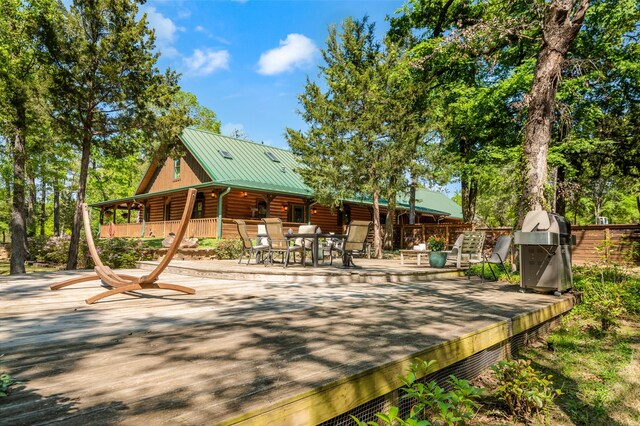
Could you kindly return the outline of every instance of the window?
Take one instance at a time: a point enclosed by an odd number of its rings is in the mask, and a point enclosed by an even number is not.
[[[225,150],[218,150],[218,152],[224,157],[222,158],[229,159],[233,159],[233,157],[231,153]]]
[[[305,222],[304,217],[304,206],[302,205],[290,204],[288,206],[288,221],[292,222],[303,223]]]
[[[263,218],[267,217],[267,205],[266,201],[257,201],[256,208],[257,208],[256,217],[259,218]]]
[[[337,218],[337,225],[339,226],[348,225],[350,222],[350,206],[344,204],[338,213]]]
[[[151,206],[149,205],[145,205],[144,208],[144,218],[145,222],[149,222],[150,221],[151,213]]]
[[[199,193],[197,194],[195,204],[192,213],[192,219],[199,219],[204,218],[204,214],[205,200],[204,193]]]
[[[271,152],[265,152],[265,154],[271,161],[276,162],[280,162],[280,160]]]
[[[165,221],[170,221],[171,219],[171,203],[167,203],[165,206]]]
[[[174,160],[174,168],[173,179],[176,180],[180,179],[180,171],[181,159],[179,158],[175,159]]]

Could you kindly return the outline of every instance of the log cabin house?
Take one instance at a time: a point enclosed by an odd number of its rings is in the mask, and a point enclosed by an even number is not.
[[[100,237],[163,237],[177,228],[188,188],[198,188],[197,199],[187,233],[188,237],[207,238],[235,238],[237,233],[233,219],[247,220],[250,232],[255,233],[262,217],[280,217],[286,227],[297,227],[301,224],[311,223],[319,225],[324,232],[343,233],[350,220],[372,220],[372,207],[369,201],[345,200],[342,209],[334,209],[315,203],[312,192],[294,170],[300,165],[290,151],[245,140],[228,137],[205,131],[187,128],[178,136],[187,153],[181,158],[169,158],[162,162],[154,161],[147,169],[134,195],[130,197],[94,203],[90,206],[100,210]],[[416,194],[416,223],[461,222],[461,207],[440,193],[419,189]],[[397,223],[407,223],[409,206],[406,199],[399,199],[397,205]],[[381,201],[382,224],[386,217],[386,203]]]

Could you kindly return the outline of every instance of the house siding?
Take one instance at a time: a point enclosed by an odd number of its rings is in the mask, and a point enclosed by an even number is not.
[[[180,159],[180,179],[173,179],[174,167],[174,162],[173,158],[167,158],[162,166],[156,169],[147,186],[144,193],[152,193],[167,190],[196,185],[211,181],[210,177],[190,152]]]

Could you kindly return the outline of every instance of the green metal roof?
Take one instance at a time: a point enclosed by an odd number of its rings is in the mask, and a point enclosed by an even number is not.
[[[293,170],[300,165],[291,151],[201,130],[188,128],[183,130],[180,136],[181,140],[213,180],[194,186],[195,188],[215,186],[228,186],[233,188],[307,197],[313,197],[313,191],[305,185],[300,175]],[[418,189],[416,193],[416,211],[423,213],[460,218],[462,217],[460,206],[442,194],[424,189]],[[132,197],[95,203],[91,206],[103,206],[121,202],[134,201],[184,190],[187,188],[177,188],[160,192],[150,193],[140,193]],[[408,197],[399,197],[397,204],[399,208],[409,208]],[[350,199],[349,202],[371,204],[371,199]],[[380,205],[387,206],[386,200],[381,200]]]
[[[416,208],[421,207],[437,211],[448,213],[452,218],[458,218],[462,219],[462,208],[455,202],[440,192],[433,191],[422,188],[418,188],[416,191]],[[398,196],[398,204],[409,206],[409,195]]]
[[[244,140],[228,137],[205,131],[187,128],[181,133],[180,138],[186,146],[216,183],[225,185],[249,187],[266,191],[270,190],[311,197],[314,193],[304,183],[300,175],[293,170],[300,165],[290,151]],[[279,161],[274,161],[268,157],[266,153],[270,153]],[[227,153],[232,158],[227,158]]]

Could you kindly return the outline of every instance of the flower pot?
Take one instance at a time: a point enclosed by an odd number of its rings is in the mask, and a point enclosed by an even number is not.
[[[446,264],[447,256],[447,252],[438,251],[436,252],[429,252],[429,265],[434,268],[442,268]]]

